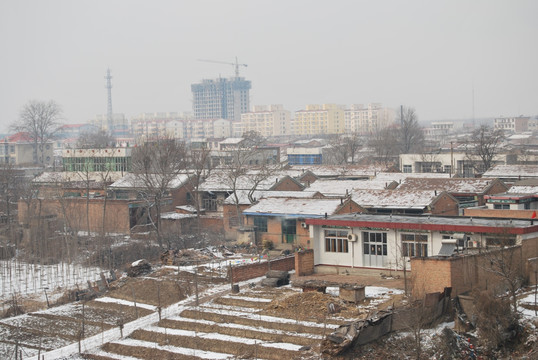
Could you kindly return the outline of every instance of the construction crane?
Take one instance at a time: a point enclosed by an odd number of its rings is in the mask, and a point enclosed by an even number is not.
[[[202,59],[198,59],[198,61],[215,63],[231,65],[234,66],[235,70],[235,76],[238,77],[239,77],[239,67],[241,66],[246,67],[249,65],[245,64],[239,64],[238,61],[237,57],[235,57],[235,62],[230,63],[230,62],[217,61],[211,60]]]

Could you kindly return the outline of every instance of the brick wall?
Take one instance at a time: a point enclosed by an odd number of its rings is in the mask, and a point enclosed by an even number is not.
[[[510,248],[475,254],[444,258],[439,257],[423,258],[411,258],[413,296],[420,297],[429,292],[442,292],[445,287],[452,287],[452,297],[476,289],[488,289],[498,293],[505,291],[505,285],[500,277],[496,276],[491,269],[492,261],[502,260],[514,275],[528,278],[529,272],[527,265],[527,258],[534,256],[537,246],[538,238],[524,240],[522,245]]]
[[[303,189],[299,184],[291,179],[291,178],[288,177],[283,179],[282,180],[275,188],[272,189],[275,191],[302,191]]]
[[[531,219],[532,214],[536,210],[511,210],[489,209],[467,208],[464,211],[464,216],[487,217],[509,218],[518,219]],[[537,221],[538,224],[538,218]]]
[[[18,202],[19,218],[19,223],[28,223],[28,210],[34,216],[39,216],[55,215],[61,220],[65,221],[70,228],[76,230],[87,230],[87,213],[89,214],[90,232],[101,232],[103,224],[103,209],[104,201],[101,199],[90,199],[87,212],[85,198],[63,198],[62,200],[46,199],[34,200],[29,209],[23,201]],[[105,232],[109,232],[130,234],[129,210],[127,201],[121,200],[107,200],[105,218]]]
[[[431,213],[435,215],[448,216],[452,215],[457,216],[459,211],[458,208],[458,201],[448,194],[445,193],[439,196],[439,197],[432,206]]]
[[[289,271],[293,270],[295,265],[295,256],[290,256],[288,257],[272,260],[268,262],[263,262],[245,265],[237,266],[232,266],[228,271],[228,279],[231,275],[231,278],[234,283],[248,280],[263,276],[270,270],[274,270]]]
[[[225,234],[225,238],[229,240],[233,240],[237,239],[237,231],[236,227],[230,226],[230,219],[237,217],[237,208],[235,204],[224,204],[223,207],[223,215],[222,228],[220,231],[224,230]],[[242,212],[251,205],[239,205],[240,211]],[[246,219],[244,219],[244,223],[246,224]],[[239,222],[234,220],[237,224]]]
[[[295,270],[296,276],[305,276],[310,275],[314,273],[314,254],[313,250],[306,250],[300,251],[295,253]]]

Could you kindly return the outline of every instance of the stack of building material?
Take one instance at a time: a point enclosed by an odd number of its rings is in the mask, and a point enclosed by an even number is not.
[[[289,274],[287,271],[271,270],[266,273],[266,278],[262,280],[261,284],[262,286],[271,287],[277,287],[290,284],[289,283]]]
[[[148,261],[144,259],[141,259],[134,262],[133,262],[127,271],[128,276],[133,277],[135,277],[149,273],[151,270],[151,265]]]

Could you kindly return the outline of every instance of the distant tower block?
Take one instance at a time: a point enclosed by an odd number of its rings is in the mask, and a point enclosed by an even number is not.
[[[113,131],[113,119],[112,98],[112,85],[111,83],[112,77],[110,73],[110,69],[107,69],[107,73],[105,77],[106,81],[106,86],[108,95],[107,114],[107,130],[111,135]]]

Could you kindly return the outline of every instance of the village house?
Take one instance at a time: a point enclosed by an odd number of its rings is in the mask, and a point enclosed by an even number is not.
[[[305,222],[306,219],[319,218],[327,217],[329,215],[363,211],[352,199],[324,198],[301,198],[279,197],[270,197],[260,199],[257,203],[244,210],[243,214],[245,218],[245,227],[251,227],[255,234],[255,242],[259,245],[263,245],[268,242],[278,249],[292,249],[299,246],[306,248],[311,248],[310,238],[308,226]]]
[[[348,196],[352,191],[361,189],[367,190],[372,189],[376,190],[395,189],[398,185],[398,183],[394,181],[381,181],[376,179],[368,180],[345,180],[319,179],[306,188],[310,191],[316,191],[328,196]]]
[[[491,168],[485,172],[482,176],[484,178],[497,178],[508,184],[512,184],[518,180],[529,179],[538,179],[538,165],[496,165]]]
[[[399,185],[398,190],[425,190],[441,192],[445,191],[458,200],[460,209],[476,206],[480,206],[485,204],[484,196],[504,192],[508,190],[508,186],[498,179],[478,178],[407,178]]]
[[[458,215],[458,200],[446,192],[423,190],[397,190],[367,190],[359,189],[351,192],[351,197],[361,208],[370,213],[379,214],[421,214],[444,215]]]
[[[295,179],[287,175],[282,175],[279,171],[271,176],[261,179],[262,175],[258,175],[258,170],[253,169],[248,171],[245,175],[238,176],[234,184],[224,171],[215,171],[201,183],[198,189],[200,195],[199,197],[201,202],[200,207],[204,209],[209,213],[211,212],[222,214],[224,210],[224,201],[235,192],[252,192],[257,190],[264,191],[301,191],[306,187]]]
[[[148,193],[152,190],[148,188],[148,184],[144,181],[144,177],[133,173],[129,173],[113,183],[109,187],[110,192],[109,196],[113,199],[126,199],[130,200],[139,199],[150,199],[152,195]],[[192,204],[192,193],[188,174],[178,174],[168,183],[166,198],[163,200],[166,205],[171,205],[173,208],[177,206]],[[155,184],[159,184],[159,175],[155,173]]]
[[[452,256],[456,251],[473,252],[483,249],[500,247],[500,245],[518,245],[524,241],[538,238],[538,221],[465,217],[415,216],[359,214],[354,213],[306,219],[305,223],[310,227],[311,246],[314,251],[314,263],[318,272],[333,271],[335,267],[351,270],[359,268],[403,269],[403,264],[412,271],[409,260],[414,257]],[[529,253],[530,257],[538,255]]]
[[[253,231],[249,227],[245,228],[245,220],[242,224],[238,223],[243,211],[253,205],[253,203],[249,197],[249,191],[245,190],[237,191],[237,199],[232,195],[225,199],[223,205],[223,226],[226,239],[235,240],[239,237],[239,241],[245,241],[242,234]],[[256,190],[251,195],[255,203],[260,199],[270,197],[293,198],[323,198],[324,196],[318,192],[306,191],[286,191],[264,190]]]

